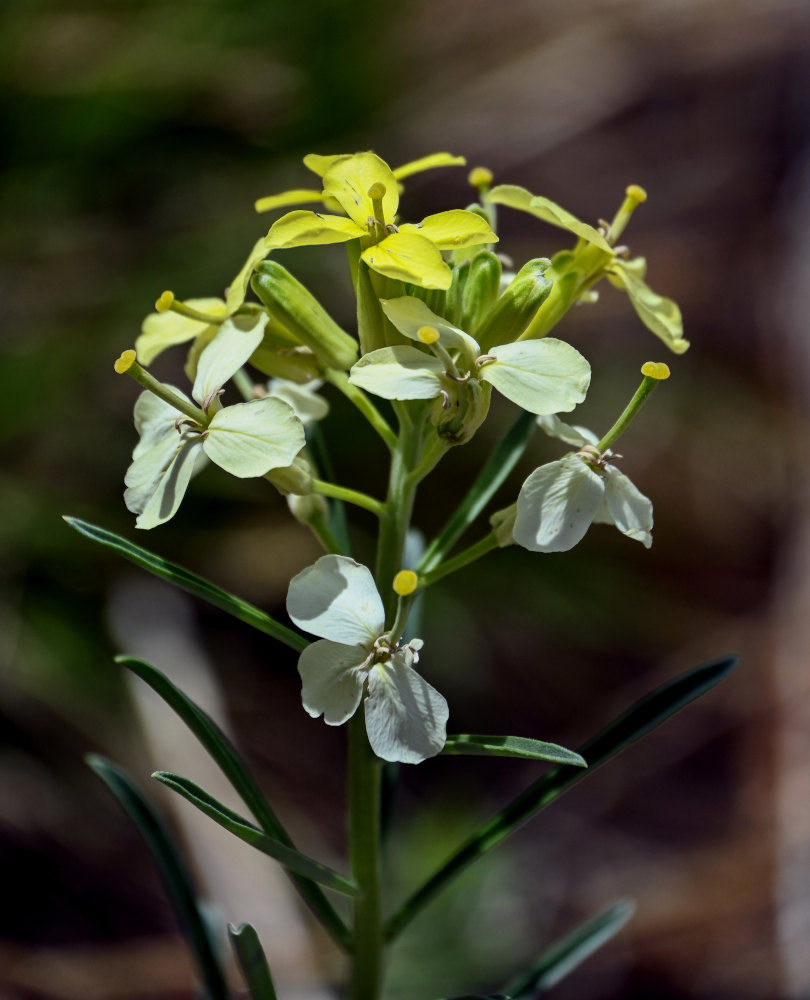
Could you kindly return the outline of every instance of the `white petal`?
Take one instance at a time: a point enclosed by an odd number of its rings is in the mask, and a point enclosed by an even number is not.
[[[485,364],[480,368],[480,378],[491,383],[500,392],[514,403],[535,414],[546,414],[570,411],[585,398],[591,377],[590,365],[576,349],[561,341],[550,338],[522,341],[496,347],[488,351],[498,361]]]
[[[638,490],[629,478],[613,465],[607,465],[605,469],[605,502],[612,520],[616,527],[627,536],[641,542],[647,549],[652,545],[653,510],[651,501]]]
[[[242,478],[262,476],[272,469],[289,466],[305,444],[305,434],[302,425],[289,405],[272,396],[258,400],[234,405],[219,410],[212,419],[203,446],[208,457],[232,475]]]
[[[365,650],[356,645],[347,645],[322,639],[308,646],[302,653],[298,662],[298,668],[302,681],[302,701],[305,709],[314,719],[323,714],[325,723],[335,726],[342,724],[354,714],[360,702],[367,673],[360,668],[366,656]]]
[[[367,647],[384,631],[384,609],[370,570],[364,566],[347,557],[330,554],[322,557],[313,565],[305,569],[291,580],[287,598],[287,611],[293,622],[305,631],[336,642]]]
[[[150,313],[143,322],[141,335],[136,339],[135,346],[138,361],[143,365],[149,365],[165,348],[197,338],[212,327],[202,321],[190,318],[171,311]],[[217,316],[224,315],[225,305],[221,299],[213,298],[187,299],[184,304],[202,312]]]
[[[566,443],[579,449],[588,444],[596,445],[600,439],[592,431],[581,426],[567,424],[555,414],[537,416],[537,425],[549,436],[554,437]]]
[[[192,393],[195,400],[204,408],[209,406],[212,398],[224,384],[248,359],[261,342],[267,321],[267,314],[261,313],[249,328],[242,328],[233,320],[228,320],[223,323],[216,335],[200,355]]]
[[[571,455],[558,461],[547,464],[534,471],[523,484],[518,499],[513,536],[516,542],[531,551],[548,552],[567,551],[580,541],[591,524],[605,493],[605,485],[601,477],[576,455]]]
[[[481,354],[479,344],[469,335],[459,328],[451,324],[430,310],[424,301],[414,296],[402,296],[394,299],[381,299],[380,303],[386,315],[399,332],[412,340],[419,341],[418,332],[423,326],[432,326],[439,332],[439,344],[450,350],[460,350],[471,364]]]
[[[132,463],[124,480],[128,488],[124,494],[127,507],[140,515],[136,521],[136,527],[144,529],[152,528],[169,520],[178,509],[192,476],[199,468],[197,462],[201,452],[201,442],[199,436],[183,441],[178,434],[174,442],[169,437]]]
[[[180,411],[149,391],[144,391],[137,399],[134,409],[134,423],[140,439],[133,452],[133,458],[136,459],[147,452],[164,439],[171,439],[173,448],[179,443],[179,435],[175,425],[178,418],[183,416]],[[186,397],[178,390],[174,390],[181,396]]]
[[[299,384],[287,379],[275,378],[268,381],[268,391],[270,396],[278,398],[290,405],[298,418],[306,426],[312,423],[325,418],[329,411],[329,404],[317,391],[323,383],[322,380],[312,380],[304,384]]]
[[[401,400],[430,399],[439,395],[442,387],[440,377],[446,367],[436,356],[405,345],[378,349],[363,356],[350,370],[349,382],[383,398]]]
[[[446,700],[411,667],[412,655],[408,649],[400,649],[392,660],[377,665],[370,670],[368,696],[365,702],[365,715],[368,737],[375,754],[385,760],[407,763],[418,763],[441,752],[446,740],[446,724],[450,713]]]

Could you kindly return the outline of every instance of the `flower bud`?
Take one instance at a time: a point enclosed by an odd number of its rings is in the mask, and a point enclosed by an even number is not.
[[[490,517],[489,522],[497,540],[498,546],[502,548],[512,544],[514,544],[513,531],[516,520],[516,502],[511,505],[499,511],[494,512]]]
[[[270,259],[258,265],[251,282],[253,289],[273,317],[305,345],[328,367],[347,371],[358,358],[358,345],[352,337],[338,326],[312,294],[280,264]]]
[[[455,445],[467,443],[487,416],[491,394],[491,386],[472,377],[464,383],[447,379],[445,391],[434,403],[431,415],[431,420],[437,430],[438,436],[448,444]]]
[[[322,495],[315,493],[304,495],[289,493],[286,498],[288,507],[294,518],[301,524],[308,525],[313,517],[320,516],[324,518],[328,517],[329,510],[327,501]]]
[[[550,264],[547,258],[538,258],[529,261],[522,267],[510,284],[488,311],[476,332],[476,336],[484,352],[493,346],[507,344],[517,340],[526,329],[552,289],[552,282],[544,276]]]
[[[461,293],[461,306],[459,326],[464,330],[475,336],[477,327],[497,300],[501,276],[501,263],[498,257],[490,251],[481,251],[475,255],[470,264],[469,275]]]
[[[302,344],[283,326],[271,319],[265,328],[263,340],[250,358],[250,363],[265,375],[299,383],[303,383],[319,377],[322,372],[322,366],[310,349]]]
[[[273,469],[264,476],[279,490],[282,495],[295,494],[303,496],[311,494],[313,477],[310,463],[304,458],[299,455],[294,460],[292,465],[286,467]]]

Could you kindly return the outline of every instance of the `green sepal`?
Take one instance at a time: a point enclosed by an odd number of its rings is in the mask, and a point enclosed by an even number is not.
[[[495,756],[539,760],[579,767],[587,767],[586,761],[580,754],[555,744],[523,737],[458,734],[448,735],[442,753],[453,755],[472,755]]]
[[[153,666],[138,658],[121,656],[116,661],[147,683],[176,713],[196,737],[218,766],[257,821],[262,830],[274,839],[292,848],[293,842],[267,802],[245,764],[228,738],[210,717],[162,673]],[[315,914],[319,917],[341,947],[348,948],[350,943],[349,932],[319,886],[309,879],[291,874],[291,878]]]
[[[268,962],[254,927],[248,923],[242,923],[237,927],[229,923],[227,930],[234,954],[243,976],[252,1000],[277,1000]]]
[[[250,357],[250,364],[268,377],[273,377],[301,383],[320,377],[322,367],[315,356],[288,330],[272,318],[265,328],[262,341]]]
[[[179,794],[197,808],[239,839],[276,860],[292,873],[315,882],[340,893],[351,896],[357,895],[359,888],[355,883],[324,865],[269,836],[265,832],[225,805],[189,779],[171,772],[155,771],[152,777]]]
[[[385,334],[386,320],[381,308],[379,299],[375,291],[368,267],[358,256],[356,289],[358,336],[361,354],[365,355],[386,346],[386,338]]]
[[[439,438],[447,444],[453,446],[467,443],[474,435],[488,415],[491,397],[491,385],[476,378],[472,378],[462,383],[445,380],[447,397],[439,396],[434,402],[431,412],[431,421],[435,427]]]
[[[205,988],[207,1000],[228,1000],[229,995],[224,974],[216,954],[216,949],[201,913],[191,878],[173,840],[152,806],[135,785],[125,771],[102,756],[88,755],[85,761],[107,786],[136,826],[152,855],[191,948],[201,983]]]
[[[86,537],[116,552],[136,565],[221,609],[299,652],[309,645],[309,640],[274,619],[258,608],[188,570],[145,549],[110,531],[73,517],[64,516],[66,523]]]
[[[278,262],[267,260],[258,266],[251,280],[254,291],[273,317],[302,343],[311,349],[317,358],[329,367],[345,371],[358,359],[358,347],[356,341],[336,324],[329,314],[311,293]]]
[[[441,889],[471,864],[501,842],[533,815],[550,804],[571,787],[595,772],[597,768],[661,724],[685,706],[710,690],[730,673],[738,663],[737,656],[729,655],[694,669],[661,686],[637,702],[578,750],[589,766],[585,769],[560,764],[535,782],[471,836],[400,908],[388,921],[385,932],[387,940],[392,940]]]
[[[452,283],[446,294],[446,302],[445,313],[449,321],[453,324],[462,327],[461,319],[463,312],[463,301],[464,289],[469,278],[471,267],[471,260],[466,259],[454,265]]]
[[[545,276],[550,263],[547,258],[538,258],[529,261],[522,267],[510,284],[490,308],[481,321],[476,336],[484,353],[493,346],[506,344],[517,340],[526,329],[552,290],[552,282]]]
[[[460,327],[475,337],[478,338],[478,327],[497,300],[501,277],[501,263],[497,255],[489,251],[481,251],[470,261],[469,276],[461,292],[461,311],[457,322]]]
[[[632,900],[619,900],[584,922],[572,932],[546,948],[528,970],[511,980],[504,990],[515,1000],[539,997],[551,989],[621,930],[632,917],[636,907]]]

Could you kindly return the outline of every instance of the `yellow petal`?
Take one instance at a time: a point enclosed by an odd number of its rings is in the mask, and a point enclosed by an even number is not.
[[[255,211],[264,212],[280,207],[296,204],[315,202],[323,202],[324,196],[320,190],[296,189],[258,199],[255,203]]]
[[[151,313],[143,321],[141,334],[135,342],[135,348],[139,362],[147,366],[166,348],[197,338],[210,328],[208,324],[173,312]],[[226,311],[224,301],[218,298],[188,299],[187,305],[200,311],[223,317]],[[212,329],[219,329],[215,324]]]
[[[240,308],[244,302],[251,275],[257,264],[265,258],[273,247],[268,242],[267,237],[262,237],[256,243],[247,259],[240,270],[231,283],[226,294],[226,313],[229,317]]]
[[[445,152],[441,152],[428,155],[395,168],[392,173],[397,180],[402,180],[416,173],[435,168],[447,166],[462,166],[466,164],[465,158],[461,156],[455,156]]]
[[[304,165],[318,176],[322,177],[331,166],[336,162],[340,160],[349,158],[352,154],[321,155],[312,153],[305,156],[303,160]]]
[[[455,209],[428,216],[417,225],[405,224],[400,227],[400,232],[409,233],[416,233],[427,238],[437,247],[442,250],[459,249],[498,241],[498,236],[494,233],[485,219],[473,212],[459,209]]]
[[[347,241],[367,234],[367,230],[355,224],[350,218],[318,213],[306,210],[296,210],[284,215],[273,224],[267,234],[266,241],[270,249],[283,249],[297,246],[327,244]]]
[[[432,242],[423,236],[413,233],[398,232],[389,236],[380,243],[365,250],[361,256],[368,266],[389,277],[401,280],[427,288],[448,289],[452,282],[452,272],[443,259],[440,252]]]
[[[335,198],[350,218],[359,225],[365,227],[369,218],[375,216],[372,200],[368,193],[373,184],[381,184],[385,190],[382,200],[384,218],[376,221],[390,223],[394,220],[398,206],[399,199],[397,182],[389,166],[374,153],[368,152],[337,159],[323,175],[324,194]]]
[[[513,185],[499,185],[491,190],[488,195],[488,200],[496,204],[502,204],[531,214],[554,226],[565,229],[586,241],[613,255],[613,249],[596,229],[578,219],[566,210],[548,199],[534,196],[527,189]]]

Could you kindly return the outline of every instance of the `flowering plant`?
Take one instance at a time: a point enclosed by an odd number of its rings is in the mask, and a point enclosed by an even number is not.
[[[299,632],[217,586],[103,529],[69,518],[77,530],[227,611],[298,652],[303,708],[311,716],[349,729],[349,873],[338,873],[297,849],[232,745],[199,708],[155,668],[129,656],[120,661],[159,693],[195,733],[237,790],[253,819],[238,814],[183,776],[160,771],[155,776],[233,834],[283,864],[307,903],[350,959],[350,995],[356,1000],[376,1000],[383,987],[385,949],[418,912],[460,872],[571,785],[721,679],[734,664],[731,656],[696,669],[639,702],[577,752],[531,737],[446,733],[453,709],[431,682],[431,659],[416,669],[423,643],[410,632],[414,599],[443,577],[508,544],[543,553],[570,550],[594,523],[607,523],[650,548],[653,504],[617,466],[613,446],[670,370],[662,361],[642,365],[642,382],[613,426],[602,436],[560,420],[584,400],[591,381],[591,366],[578,349],[549,335],[573,304],[593,302],[601,279],[626,293],[641,322],[676,355],[687,349],[678,307],[645,284],[645,263],[616,242],[646,193],[632,185],[612,222],[591,227],[548,199],[511,185],[492,186],[491,172],[479,167],[468,175],[479,200],[408,224],[398,218],[401,182],[419,170],[463,164],[462,158],[441,152],[393,170],[373,152],[304,158],[321,184],[259,199],[259,212],[315,201],[325,212],[295,208],[278,218],[256,243],[223,297],[182,299],[162,293],[136,342],[114,365],[144,387],[135,404],[137,443],[126,477],[125,501],[139,529],[154,529],[176,515],[194,474],[209,460],[234,477],[266,479],[285,496],[295,519],[312,531],[326,553],[291,579],[286,612]],[[440,753],[518,757],[549,762],[554,767],[464,843],[433,876],[388,915],[381,871],[380,798],[384,763],[422,765]],[[426,546],[411,523],[417,488],[452,448],[469,444],[488,415],[493,388],[520,412],[441,532]],[[214,999],[229,995],[214,932],[207,928],[174,849],[150,806],[116,765],[96,757],[91,763],[146,831],[184,919],[205,991]],[[310,446],[328,412],[327,391],[342,393],[376,432],[391,462],[385,499],[329,480]],[[357,336],[344,331],[277,257],[285,248],[345,242],[357,309]],[[541,955],[537,963],[503,988],[510,998],[535,996],[624,923],[630,911],[616,905]],[[457,539],[477,519],[521,456],[537,426],[574,450],[532,471],[511,505],[490,515],[489,528],[477,542],[453,554]],[[572,246],[513,270],[497,236],[497,206],[515,209],[563,230]],[[269,968],[254,929],[229,927],[236,956],[254,1000],[274,997]],[[373,568],[352,558],[344,506],[362,507],[379,521]],[[162,351],[188,343],[186,371],[193,384],[190,397],[155,378],[147,368]],[[348,922],[324,891],[324,887],[352,900]],[[231,386],[242,401],[222,403]]]

